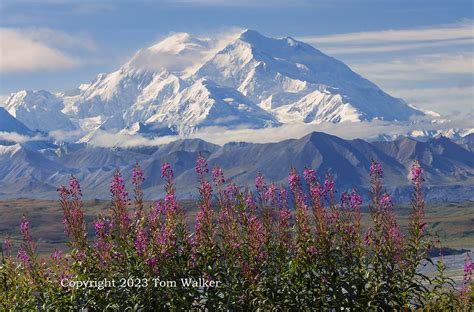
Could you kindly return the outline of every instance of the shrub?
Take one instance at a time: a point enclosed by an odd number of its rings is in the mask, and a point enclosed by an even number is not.
[[[131,200],[119,171],[115,172],[111,185],[112,203],[109,215],[98,215],[94,223],[95,238],[87,238],[80,185],[73,176],[68,185],[58,188],[65,232],[68,236],[70,249],[66,254],[56,249],[49,259],[39,258],[29,231],[29,222],[24,216],[21,223],[23,240],[15,260],[9,240],[4,244],[0,269],[0,301],[2,309],[75,310],[173,310],[182,309],[205,310],[285,310],[413,310],[425,307],[435,310],[454,309],[468,309],[473,299],[471,276],[473,265],[470,260],[466,263],[463,287],[459,294],[454,288],[453,283],[444,273],[445,267],[441,260],[436,264],[438,275],[430,277],[420,274],[419,266],[431,264],[427,251],[432,245],[424,223],[423,170],[415,161],[410,172],[413,185],[412,213],[407,234],[402,232],[394,215],[392,197],[383,191],[383,170],[375,160],[370,167],[371,200],[368,204],[372,221],[368,229],[361,228],[362,198],[355,189],[336,198],[335,184],[330,174],[320,181],[312,169],[305,169],[302,178],[295,169],[288,176],[288,188],[266,183],[262,175],[257,174],[254,191],[234,185],[226,180],[220,167],[213,168],[210,175],[205,158],[199,157],[196,165],[199,199],[194,231],[188,228],[185,215],[176,198],[173,172],[169,164],[163,163],[162,176],[166,182],[166,196],[149,209],[145,209],[142,189],[143,173],[139,166],[135,166],[132,179],[133,196]]]

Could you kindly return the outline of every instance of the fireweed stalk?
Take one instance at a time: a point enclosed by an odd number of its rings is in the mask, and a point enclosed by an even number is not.
[[[338,199],[333,178],[329,175],[320,183],[313,169],[308,168],[303,171],[304,182],[295,168],[289,173],[287,186],[266,183],[262,174],[257,174],[254,191],[237,186],[225,177],[222,169],[215,166],[209,179],[208,163],[200,156],[196,164],[199,197],[194,232],[188,230],[184,212],[177,199],[173,170],[168,162],[163,163],[161,175],[165,182],[165,196],[147,210],[143,192],[144,175],[138,163],[133,169],[131,183],[133,187],[134,203],[130,201],[121,173],[116,171],[111,182],[112,203],[110,211],[99,215],[94,222],[95,238],[87,237],[81,190],[78,181],[73,176],[68,186],[59,187],[60,204],[63,209],[65,230],[70,242],[70,252],[55,251],[45,260],[37,255],[27,217],[21,219],[22,242],[15,258],[10,240],[3,244],[0,271],[0,310],[55,310],[59,307],[65,310],[236,310],[311,310],[320,311],[415,310],[422,307],[437,310],[467,310],[472,303],[472,262],[466,261],[463,287],[460,293],[449,286],[454,284],[444,275],[444,264],[439,260],[437,267],[439,274],[433,278],[421,275],[418,270],[428,256],[429,238],[424,220],[423,171],[416,161],[411,170],[413,189],[412,212],[408,232],[403,233],[397,223],[393,197],[383,190],[383,169],[375,160],[370,167],[371,199],[369,206],[372,223],[368,230],[361,225],[362,198],[356,190],[342,193]],[[135,287],[94,289],[64,287],[61,282],[110,279],[117,280],[130,277],[144,280],[178,281],[178,287]],[[207,288],[179,287],[181,277],[208,282],[220,281],[220,286]]]

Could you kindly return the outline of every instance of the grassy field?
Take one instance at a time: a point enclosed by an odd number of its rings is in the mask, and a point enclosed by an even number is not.
[[[62,218],[62,211],[59,205],[58,201],[44,200],[20,199],[16,200],[0,201],[0,237],[2,241],[9,236],[17,247],[21,238],[19,227],[20,220],[23,213],[29,217],[32,236],[37,243],[40,253],[50,252],[55,248],[66,250],[66,236],[63,231]],[[426,209],[426,218],[430,232],[438,235],[444,247],[463,248],[474,248],[474,202],[466,202],[464,203],[429,204]],[[95,200],[85,201],[84,205],[88,230],[91,236],[94,234],[93,220],[98,213],[107,212],[111,202]],[[400,206],[395,209],[402,227],[407,224],[410,212],[409,206]],[[191,226],[196,214],[196,206],[190,201],[180,203],[188,212],[188,221]],[[363,218],[365,225],[369,219],[369,215],[365,212]],[[152,206],[151,202],[145,206]]]

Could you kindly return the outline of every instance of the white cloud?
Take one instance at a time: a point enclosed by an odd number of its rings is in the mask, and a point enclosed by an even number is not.
[[[324,36],[309,36],[301,37],[300,39],[306,42],[316,44],[353,44],[381,42],[379,43],[388,42],[419,41],[436,41],[469,38],[474,38],[474,24],[472,20],[466,20],[462,22],[454,24],[435,27],[399,30],[387,30],[367,32],[359,32],[339,34]]]
[[[88,50],[93,51],[97,49],[97,46],[94,40],[93,40],[84,34],[80,34],[72,35],[65,32],[48,28],[36,28],[26,28],[21,30],[15,29],[27,37],[35,41],[41,42],[48,45],[48,46],[60,48],[79,48]]]
[[[379,53],[399,51],[413,50],[433,48],[440,47],[467,46],[471,47],[474,43],[474,38],[465,38],[461,39],[448,40],[429,42],[407,43],[390,44],[376,45],[361,45],[341,46],[339,45],[326,48],[322,47],[320,49],[324,52],[328,54],[339,55],[356,54],[367,53]]]
[[[13,142],[18,143],[23,143],[27,141],[31,140],[31,137],[23,135],[13,132],[4,132],[0,131],[0,140],[4,140]]]
[[[45,28],[30,28],[24,29],[0,28],[0,72],[4,73],[19,72],[28,72],[42,70],[58,70],[72,68],[82,64],[79,58],[68,55],[65,50],[72,48],[76,48],[90,50],[94,50],[96,47],[93,41],[85,36],[73,36],[66,33]]]
[[[408,57],[401,59],[393,59],[388,61],[355,63],[351,64],[352,69],[366,76],[370,79],[379,80],[427,80],[438,79],[447,75],[458,74],[472,74],[474,71],[474,54],[470,53],[459,53],[457,54],[435,54],[421,55],[413,57]]]
[[[169,143],[181,138],[177,136],[168,136],[153,138],[146,138],[140,135],[131,135],[119,132],[115,133],[108,132],[101,130],[96,130],[93,135],[88,142],[89,145],[109,148],[114,147],[125,147],[123,148],[138,146],[154,146]]]
[[[208,127],[199,130],[187,138],[199,138],[214,144],[221,145],[230,142],[268,143],[277,142],[288,139],[297,139],[315,131],[328,133],[346,139],[354,139],[358,138],[367,139],[375,139],[382,135],[393,137],[406,134],[414,130],[445,130],[454,128],[457,129],[468,129],[472,128],[471,116],[467,115],[462,119],[457,119],[437,123],[433,123],[428,120],[420,119],[409,125],[405,123],[391,122],[377,120],[362,122],[346,122],[335,124],[331,123],[313,124],[295,123],[273,128],[255,129],[228,129],[220,127]],[[154,138],[147,138],[140,135],[129,135],[122,133],[112,133],[104,131],[97,131],[88,143],[91,145],[105,147],[117,147],[154,146],[168,143],[183,138],[180,136],[169,136]]]
[[[474,85],[467,85],[465,86],[443,87],[419,88],[386,90],[392,95],[403,98],[409,102],[421,108],[433,110],[446,116],[446,115],[458,113],[462,111],[468,112],[472,114],[474,113]]]
[[[171,71],[182,71],[191,75],[196,68],[214,55],[232,40],[238,37],[243,30],[240,28],[231,28],[219,33],[215,33],[209,37],[198,37],[190,34],[182,33],[171,33],[162,40],[147,48],[141,50],[135,54],[130,63],[134,68],[155,69],[160,69],[165,68]]]

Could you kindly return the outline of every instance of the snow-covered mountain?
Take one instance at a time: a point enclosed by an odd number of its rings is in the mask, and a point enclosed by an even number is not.
[[[420,111],[389,95],[372,83],[351,70],[347,65],[323,53],[311,46],[288,37],[279,39],[268,38],[250,29],[224,40],[202,39],[183,33],[175,34],[150,47],[139,50],[131,59],[116,71],[108,74],[99,74],[95,80],[71,91],[52,94],[46,91],[21,91],[10,96],[5,105],[10,113],[33,130],[45,131],[82,129],[89,138],[96,129],[146,133],[157,135],[174,133],[187,135],[203,127],[216,126],[230,128],[258,128],[271,127],[290,122],[316,123],[371,120],[375,119],[405,121],[415,115],[424,115]]]
[[[5,107],[9,113],[28,127],[33,130],[48,132],[52,130],[72,130],[76,128],[69,119],[62,111],[64,107],[62,98],[56,96],[47,91],[30,91],[25,90],[12,94],[5,103]]]
[[[24,135],[31,135],[32,131],[22,123],[19,121],[14,117],[7,112],[4,108],[0,107],[0,132],[9,132],[9,133],[13,132]]]

